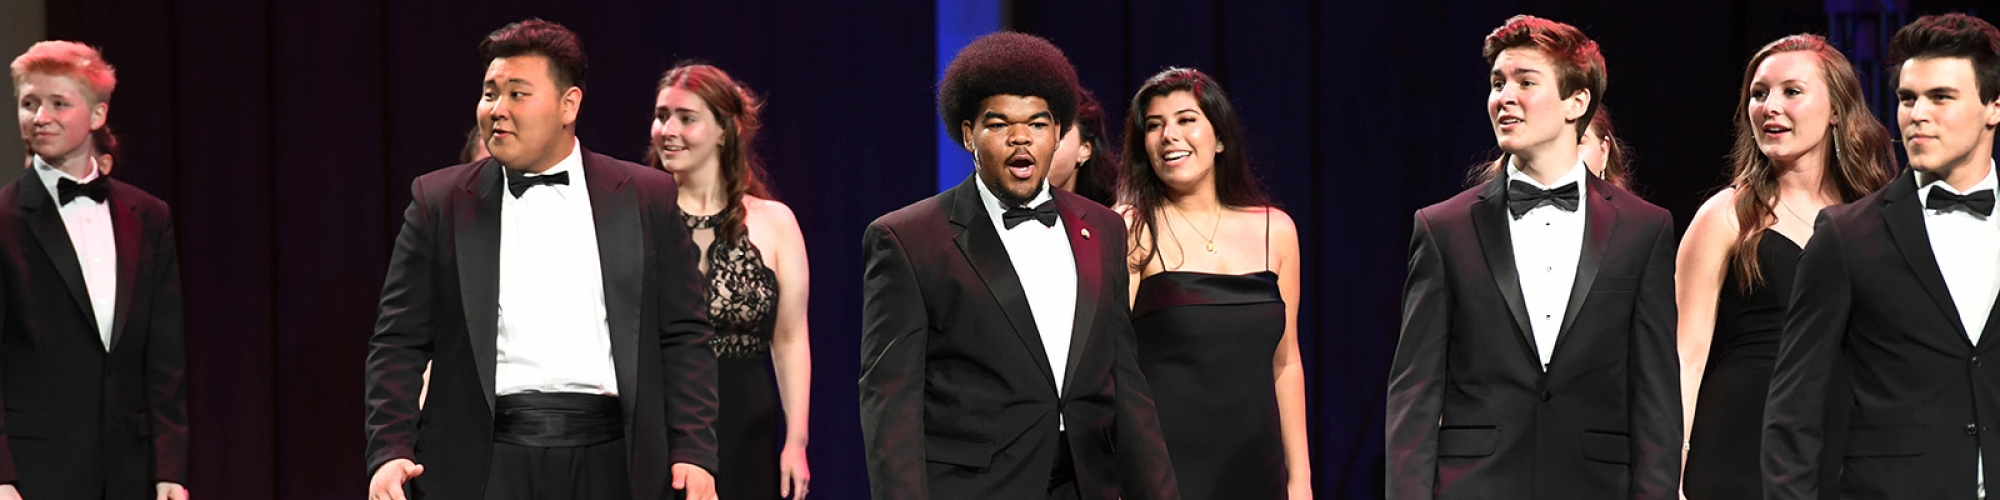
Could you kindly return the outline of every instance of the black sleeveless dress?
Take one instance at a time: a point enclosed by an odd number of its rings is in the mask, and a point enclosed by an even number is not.
[[[714,475],[719,498],[752,499],[774,499],[779,497],[779,467],[778,460],[781,407],[774,375],[770,366],[769,343],[774,330],[778,291],[775,274],[764,265],[760,250],[749,240],[747,233],[732,242],[715,242],[717,217],[682,214],[697,244],[704,248],[701,266],[707,278],[706,296],[716,335],[709,344],[717,355],[719,410],[713,426],[717,437],[719,468]]]
[[[1764,406],[1802,248],[1782,234],[1766,228],[1755,253],[1765,282],[1744,294],[1733,270],[1727,273],[1718,299],[1715,328],[1699,394],[1683,481],[1686,497],[1690,500],[1756,499],[1762,497],[1761,448]],[[1822,457],[1822,493],[1832,493],[1826,486],[1837,484],[1840,447],[1835,429],[1844,429],[1844,411],[1829,411],[1828,423],[1830,441]],[[1847,399],[1830,393],[1828,407],[1844,409]]]
[[[1133,323],[1137,336],[1137,360],[1152,389],[1162,429],[1183,498],[1190,500],[1221,499],[1285,499],[1287,475],[1273,372],[1273,357],[1285,331],[1286,307],[1279,290],[1277,274],[1268,270],[1244,275],[1167,271],[1143,278],[1134,299]]]

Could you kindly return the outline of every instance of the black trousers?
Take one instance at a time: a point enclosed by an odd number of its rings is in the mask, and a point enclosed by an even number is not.
[[[1049,500],[1080,500],[1080,491],[1077,483],[1073,458],[1069,443],[1065,432],[1060,432],[1059,437],[1059,453],[1055,464],[1051,471],[1048,495]]]
[[[530,500],[553,499],[595,500],[631,500],[633,496],[630,485],[627,449],[623,434],[622,410],[616,398],[596,395],[533,393],[502,396],[496,399],[495,437],[486,488],[485,500]]]

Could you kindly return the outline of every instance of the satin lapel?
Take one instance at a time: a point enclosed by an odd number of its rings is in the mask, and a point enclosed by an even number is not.
[[[58,205],[31,167],[26,170],[17,185],[17,189],[26,224],[63,280],[85,323],[91,326],[93,336],[97,330],[96,320],[83,277],[79,260],[60,215]]]
[[[1049,383],[1047,387],[1052,392],[1058,390],[1047,353],[1043,346],[1021,283],[1008,253],[982,203],[973,176],[966,181],[951,191],[952,200],[950,222],[963,228],[954,238],[954,242],[976,272],[992,296],[1040,371]]]
[[[1929,234],[1923,219],[1923,205],[1916,197],[1917,187],[1913,174],[1906,172],[1899,175],[1889,188],[1882,211],[1883,224],[1913,273],[1962,341],[1971,346],[1970,338],[1963,325],[1963,321],[1944,281],[1929,239]]]
[[[1504,177],[1492,181],[1470,207],[1470,215],[1490,273],[1513,318],[1523,352],[1534,366],[1541,366],[1519,279],[1510,236],[1510,216],[1504,196]]]
[[[490,159],[481,162],[471,184],[461,186],[462,195],[452,201],[455,233],[453,237],[462,304],[472,351],[489,411],[493,409],[495,393],[497,354],[497,310],[502,196],[507,192],[500,187],[503,181],[500,165]]]
[[[1075,263],[1077,278],[1077,289],[1075,299],[1075,320],[1071,331],[1062,394],[1070,394],[1069,384],[1077,372],[1077,367],[1094,329],[1095,320],[1105,275],[1100,241],[1083,235],[1094,233],[1103,235],[1104,231],[1091,231],[1088,212],[1074,209],[1070,204],[1081,198],[1069,198],[1065,204],[1065,197],[1057,196],[1057,201]]]
[[[1565,317],[1560,328],[1552,355],[1560,352],[1585,304],[1602,264],[1609,243],[1616,233],[1619,210],[1616,204],[1610,202],[1610,185],[1593,176],[1586,175],[1585,217],[1586,225],[1577,269],[1565,311]]]
[[[128,314],[136,286],[136,272],[143,234],[137,209],[115,194],[120,189],[114,189],[114,194],[109,199],[116,251],[117,276],[113,326],[110,345],[114,348],[119,345],[126,329]]]
[[[629,189],[629,173],[601,165],[597,156],[585,151],[583,165],[595,227],[604,291],[604,302],[616,378],[621,392],[638,395],[637,361],[644,259],[643,236],[636,189]],[[627,415],[633,415],[637,398],[619,398]]]

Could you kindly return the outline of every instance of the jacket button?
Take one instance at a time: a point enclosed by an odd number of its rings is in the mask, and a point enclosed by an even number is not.
[[[1965,424],[1965,430],[1966,434],[1971,435],[1976,435],[1979,430],[1977,425],[1972,423]]]
[[[1541,401],[1546,402],[1550,401],[1552,397],[1551,393],[1547,391],[1542,391],[1540,395]]]
[[[1972,356],[1970,359],[1971,364],[1974,366],[1982,366],[1983,364],[1978,356]]]

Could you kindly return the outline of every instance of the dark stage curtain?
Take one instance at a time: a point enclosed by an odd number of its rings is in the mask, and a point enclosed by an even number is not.
[[[504,23],[536,16],[563,23],[580,33],[593,64],[579,125],[585,148],[636,161],[646,144],[656,78],[675,61],[690,57],[719,65],[769,98],[761,147],[778,193],[797,212],[811,252],[815,365],[812,434],[813,498],[848,499],[868,496],[856,407],[861,229],[875,217],[936,192],[933,1],[807,2],[773,0],[556,2],[500,1],[67,0],[48,4],[49,36],[101,46],[122,77],[110,117],[125,146],[115,175],[161,196],[175,207],[186,286],[193,445],[191,492],[201,499],[355,499],[363,495],[362,362],[390,247],[414,176],[454,163],[478,97],[478,40]],[[1823,2],[1695,0],[1667,5],[1608,1],[1016,0],[1005,4],[1010,27],[1050,38],[1065,50],[1120,130],[1128,99],[1142,79],[1169,65],[1201,67],[1230,89],[1249,133],[1247,151],[1266,186],[1299,223],[1304,264],[1300,332],[1307,373],[1315,479],[1320,498],[1380,498],[1385,380],[1396,333],[1412,211],[1463,189],[1466,167],[1486,157],[1494,143],[1484,112],[1487,65],[1479,56],[1482,38],[1511,14],[1529,13],[1577,24],[1604,46],[1617,128],[1635,149],[1639,193],[1675,212],[1682,228],[1721,177],[1743,64],[1757,47],[1788,33],[1826,31]]]
[[[868,3],[743,0],[726,2],[332,1],[224,0],[148,1],[75,0],[49,3],[50,36],[100,46],[121,77],[109,119],[125,142],[115,175],[165,198],[176,210],[187,300],[193,496],[210,499],[362,499],[367,480],[362,457],[363,359],[390,248],[415,175],[453,164],[473,117],[483,69],[475,47],[486,34],[508,22],[536,16],[565,24],[581,35],[592,66],[578,130],[585,148],[636,161],[647,144],[656,81],[677,59],[695,58],[721,66],[769,98],[761,148],[780,198],[795,207],[813,263],[811,321],[816,362],[811,454],[814,498],[864,498],[867,494],[856,404],[861,230],[876,216],[935,192],[931,51],[932,3],[909,0]]]

